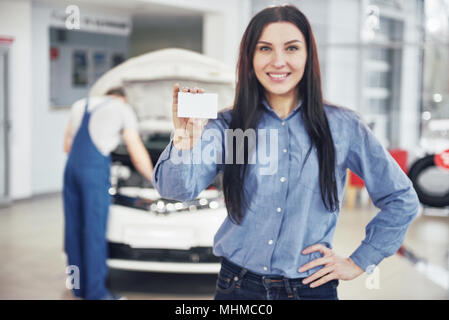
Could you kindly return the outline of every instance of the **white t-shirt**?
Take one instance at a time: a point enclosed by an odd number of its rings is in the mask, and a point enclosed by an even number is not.
[[[107,156],[117,147],[121,140],[121,134],[123,129],[138,129],[138,123],[137,118],[131,106],[123,102],[121,99],[109,96],[104,96],[100,97],[90,97],[88,108],[89,112],[93,111],[91,114],[88,130],[91,138],[94,144],[103,155]],[[79,129],[85,111],[86,99],[81,99],[74,103],[71,109],[70,120],[70,133],[73,141]],[[97,105],[100,107],[96,109]]]

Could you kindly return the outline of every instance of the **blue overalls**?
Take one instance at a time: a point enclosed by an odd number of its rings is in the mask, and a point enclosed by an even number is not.
[[[90,136],[88,129],[90,117],[94,110],[88,113],[88,100],[87,100],[81,125],[74,139],[65,168],[63,194],[65,218],[65,250],[67,254],[69,265],[74,265],[79,268],[80,284],[79,289],[72,289],[75,296],[87,299],[101,299],[110,294],[106,286],[106,280],[108,271],[106,261],[108,254],[106,235],[107,218],[111,199],[109,194],[110,182],[110,156],[105,156],[98,151]],[[95,107],[95,110],[109,102],[108,100]]]

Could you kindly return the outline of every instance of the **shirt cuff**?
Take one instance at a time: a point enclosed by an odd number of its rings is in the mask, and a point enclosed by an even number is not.
[[[154,168],[153,175],[153,180],[157,190],[161,193],[161,184],[162,180],[169,182],[170,179],[166,179],[167,174],[173,175],[182,180],[185,180],[184,177],[189,175],[190,170],[190,166],[184,166],[182,160],[178,154],[185,150],[178,150],[174,145],[171,139],[169,143],[160,155],[156,164]],[[163,172],[161,172],[163,166],[164,168]],[[169,196],[163,196],[167,198]]]
[[[360,267],[367,273],[369,274],[373,272],[375,268],[384,258],[383,254],[378,250],[371,245],[363,241],[362,243],[355,251],[350,257],[354,262],[356,264]]]

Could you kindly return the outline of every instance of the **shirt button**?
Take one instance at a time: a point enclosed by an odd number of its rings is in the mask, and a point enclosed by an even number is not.
[[[273,240],[269,240],[268,243],[270,245],[274,244],[273,243]]]
[[[267,271],[269,269],[265,266],[263,267],[264,271]]]
[[[278,214],[279,213],[283,210],[279,207],[277,209]]]
[[[286,180],[286,178],[285,177],[281,177],[280,180],[281,182],[285,182]]]
[[[285,154],[287,151],[287,149],[284,148],[283,151]]]
[[[282,124],[283,127],[285,125],[285,121],[283,121]]]
[[[376,267],[376,265],[372,264],[373,265],[369,265],[366,269],[367,270],[365,270],[367,274],[369,274],[373,273],[373,272]]]

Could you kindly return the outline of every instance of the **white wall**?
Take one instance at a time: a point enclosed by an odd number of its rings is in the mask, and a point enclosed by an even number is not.
[[[32,11],[32,79],[33,86],[32,91],[32,162],[31,166],[32,176],[32,193],[36,194],[60,191],[62,187],[62,175],[66,157],[62,150],[63,144],[63,135],[69,114],[69,109],[53,109],[50,107],[49,46],[49,15],[50,9],[41,5],[33,4]]]
[[[204,16],[203,29],[203,53],[219,60],[235,68],[238,59],[239,47],[242,36],[247,25],[251,17],[251,1],[247,0],[232,0],[224,2],[226,5],[217,12],[206,12]]]
[[[49,47],[50,7],[29,1],[0,1],[0,32],[2,36],[13,37],[14,41],[10,48],[9,57],[9,111],[11,123],[10,140],[10,150],[9,187],[11,199],[20,199],[43,193],[61,191],[63,170],[66,157],[62,151],[63,135],[70,109],[54,109],[50,108],[49,91]]]
[[[14,41],[10,48],[9,57],[9,110],[12,127],[10,133],[10,157],[9,161],[10,165],[9,171],[10,175],[10,197],[14,199],[29,197],[32,193],[32,188],[31,184],[32,178],[31,168],[32,160],[32,109],[31,58],[32,54],[31,39],[31,18],[32,10],[30,2],[20,1],[0,1],[0,34],[4,36],[10,36],[14,38]]]

